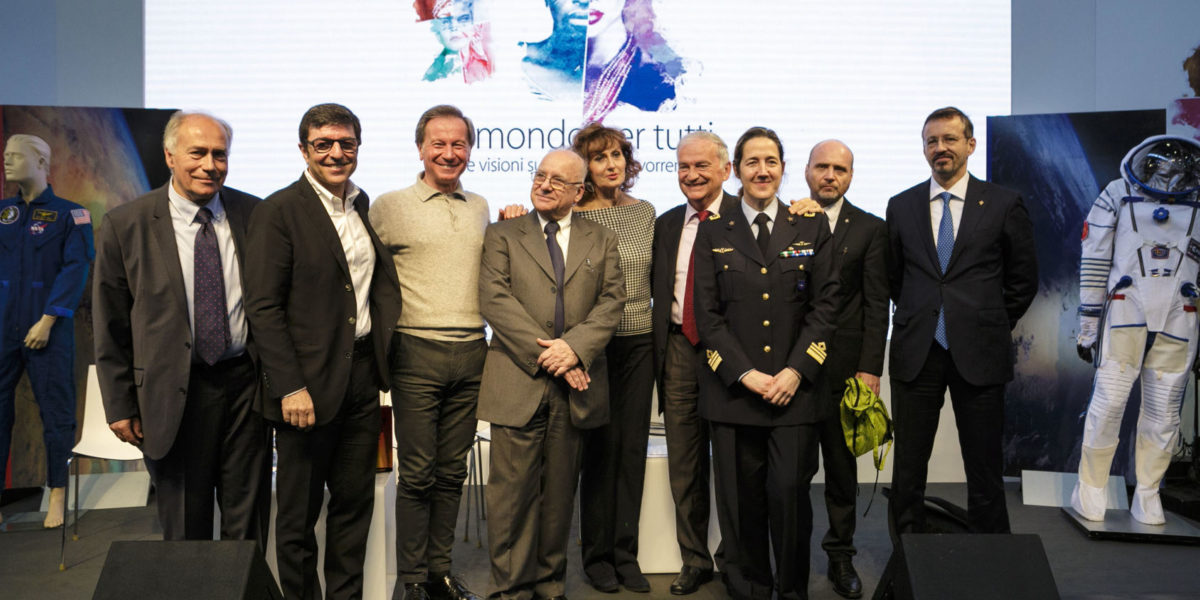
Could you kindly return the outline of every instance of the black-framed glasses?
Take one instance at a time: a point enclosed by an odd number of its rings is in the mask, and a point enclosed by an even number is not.
[[[556,176],[548,176],[544,173],[540,172],[535,172],[532,177],[533,185],[540,186],[544,184],[548,181],[552,189],[557,192],[563,191],[570,186],[578,186],[583,184],[583,182],[569,182]]]
[[[339,145],[343,154],[355,154],[360,146],[359,141],[353,138],[336,139],[319,138],[305,142],[309,144],[317,154],[326,154],[332,151],[334,144]]]

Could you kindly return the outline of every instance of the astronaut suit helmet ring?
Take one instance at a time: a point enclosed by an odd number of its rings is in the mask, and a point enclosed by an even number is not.
[[[1173,136],[1152,136],[1130,151],[1122,165],[1127,179],[1145,194],[1158,201],[1173,202],[1186,199],[1200,191],[1200,144],[1192,140]]]

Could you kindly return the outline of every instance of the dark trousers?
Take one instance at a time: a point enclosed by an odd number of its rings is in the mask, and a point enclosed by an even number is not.
[[[458,342],[437,341],[402,333],[394,333],[391,369],[391,393],[397,449],[396,537],[397,551],[397,574],[400,583],[426,582],[430,574],[448,573],[451,568],[451,557],[463,483],[467,474],[465,458],[473,443],[477,422],[475,416],[480,382],[486,350],[486,340]],[[394,597],[403,598],[404,585],[396,585]]]
[[[968,487],[968,524],[973,533],[1010,533],[1002,478],[1003,470],[1002,438],[1004,419],[1004,385],[976,386],[964,381],[948,352],[934,341],[922,370],[913,381],[891,380],[893,416],[895,431],[895,456],[892,498],[889,505],[898,533],[923,532],[925,528],[924,498],[928,468],[946,389],[950,390]]]
[[[782,600],[807,598],[812,514],[809,487],[817,468],[818,433],[816,424],[768,427],[712,422],[712,439],[718,515],[721,528],[727,591],[734,600],[771,600],[774,590]],[[771,571],[773,548],[775,571]]]
[[[852,542],[856,523],[855,507],[857,491],[857,460],[847,446],[840,419],[840,406],[844,385],[831,382],[831,386],[838,390],[834,395],[839,406],[831,416],[818,424],[820,449],[824,464],[825,484],[824,496],[829,524],[829,528],[822,541],[822,547],[831,560],[848,560],[857,553]]]
[[[659,390],[659,400],[663,410],[668,456],[669,481],[675,505],[676,532],[683,565],[705,570],[713,570],[713,558],[709,552],[708,539],[710,508],[710,472],[709,425],[698,413],[698,382],[697,378],[698,350],[690,344],[682,333],[673,332],[668,335],[663,377],[663,388]]]
[[[324,502],[324,488],[328,486],[330,497],[327,510],[324,561],[326,598],[360,598],[366,543],[372,517],[378,438],[380,430],[379,391],[376,379],[374,358],[369,344],[356,343],[350,382],[339,411],[332,421],[305,432],[283,423],[276,423],[277,475],[276,549],[279,578],[285,598],[309,600],[321,597],[317,569],[317,543],[314,530]]]
[[[11,330],[0,343],[0,489],[4,484],[15,417],[15,390],[23,372],[27,372],[43,426],[43,440],[46,452],[47,484],[50,488],[64,487],[67,483],[67,462],[75,442],[75,419],[76,399],[74,369],[74,319],[59,317],[53,327],[46,347],[39,350],[33,350],[25,346],[23,340],[29,327],[17,328],[17,336],[13,336]]]
[[[200,363],[192,363],[183,418],[171,449],[162,459],[144,459],[155,486],[158,515],[165,540],[212,540],[213,534],[214,489],[221,514],[220,539],[255,539],[261,547],[266,542],[270,505],[270,445],[269,430],[261,416],[252,410],[257,383],[256,369],[250,358],[246,354],[208,366]]]
[[[653,336],[649,333],[632,336],[614,336],[606,347],[609,381],[610,423],[585,433],[583,444],[580,495],[580,530],[582,541],[582,562],[589,577],[596,578],[628,566],[640,573],[637,563],[639,526],[654,379],[653,368]]]
[[[489,479],[485,494],[488,512],[487,526],[491,572],[490,597],[525,600],[563,596],[569,534],[580,464],[581,431],[572,425],[565,383],[557,380],[547,386],[539,407],[529,423],[521,427],[506,427],[493,424]]]

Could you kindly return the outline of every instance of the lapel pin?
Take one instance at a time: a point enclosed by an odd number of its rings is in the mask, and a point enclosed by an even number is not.
[[[795,218],[794,215],[789,215],[787,219],[787,220],[789,223],[793,223],[795,222]]]
[[[735,221],[731,220],[727,223],[729,227],[733,227],[735,225]]]
[[[981,199],[978,203],[979,206],[983,206],[984,205],[984,201],[982,200]]]

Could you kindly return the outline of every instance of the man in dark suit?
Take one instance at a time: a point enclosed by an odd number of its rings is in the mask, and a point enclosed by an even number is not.
[[[1003,462],[1002,445],[1004,386],[1013,376],[1012,328],[1030,305],[1037,291],[1037,266],[1031,222],[1019,194],[969,176],[966,161],[975,148],[972,121],[957,108],[947,107],[930,113],[923,127],[924,152],[933,177],[889,199],[888,212],[890,295],[895,304],[890,365],[895,441],[894,494],[889,505],[898,533],[921,532],[924,527],[923,501],[928,465],[946,389],[950,390],[968,486],[968,522],[973,533],[1002,533],[1010,531],[1002,479]]]
[[[821,374],[836,317],[838,287],[828,223],[818,214],[791,215],[775,196],[784,172],[783,147],[774,131],[756,126],[744,133],[735,148],[733,166],[743,185],[741,206],[718,218],[701,223],[694,249],[694,296],[696,320],[705,359],[699,382],[700,415],[710,421],[727,592],[736,600],[769,600],[775,590],[782,599],[806,598],[812,516],[808,487],[817,469],[818,423],[832,411]],[[774,574],[769,548],[774,549]]]
[[[845,144],[837,140],[827,140],[814,145],[804,172],[810,195],[821,206],[833,233],[832,248],[840,264],[841,303],[825,369],[834,412],[820,423],[820,445],[825,467],[825,502],[830,526],[821,544],[830,559],[827,574],[837,593],[848,598],[859,598],[863,592],[861,582],[851,562],[854,554],[855,500],[857,489],[857,462],[846,443],[838,410],[848,377],[856,377],[878,395],[887,332],[889,302],[886,256],[888,234],[883,220],[854,206],[845,197],[853,176],[853,154]]]
[[[207,114],[178,112],[171,116],[164,133],[164,155],[172,173],[170,183],[108,212],[98,232],[93,292],[93,315],[97,372],[110,429],[122,440],[141,447],[154,484],[164,540],[212,539],[214,488],[221,513],[221,538],[265,541],[269,514],[269,435],[260,415],[252,410],[258,382],[253,357],[255,345],[246,322],[243,297],[248,250],[244,232],[259,199],[224,186],[231,135],[230,125]]]
[[[480,310],[493,332],[483,372],[477,416],[493,425],[489,480],[487,488],[489,554],[491,562],[491,598],[564,599],[567,544],[580,465],[582,431],[605,424],[609,417],[605,347],[617,328],[626,298],[615,233],[602,225],[572,216],[571,209],[581,196],[586,168],[582,158],[568,150],[553,150],[544,158],[535,173],[531,195],[533,213],[493,224],[486,230],[479,279]]]
[[[732,170],[727,147],[721,138],[711,132],[701,131],[683,136],[677,147],[678,182],[687,202],[668,211],[658,218],[655,225],[652,281],[654,356],[660,410],[664,414],[670,485],[676,508],[676,533],[683,565],[669,592],[676,595],[691,594],[713,577],[713,558],[708,549],[709,507],[709,435],[707,423],[699,417],[697,371],[703,364],[695,321],[692,278],[688,275],[692,265],[692,250],[699,224],[712,216],[732,213],[739,206],[737,197],[724,192],[722,186]]]
[[[277,492],[276,545],[279,577],[286,598],[318,597],[316,526],[327,484],[329,493],[324,565],[326,598],[356,598],[362,595],[362,570],[374,499],[374,472],[380,426],[379,391],[387,387],[388,345],[400,306],[398,286],[388,253],[375,234],[368,219],[368,196],[348,179],[355,170],[362,129],[356,116],[342,105],[324,104],[311,107],[301,119],[299,148],[308,166],[298,181],[264,199],[252,217],[246,239],[254,260],[247,263],[247,312],[262,360],[262,411],[275,427],[277,454]]]

